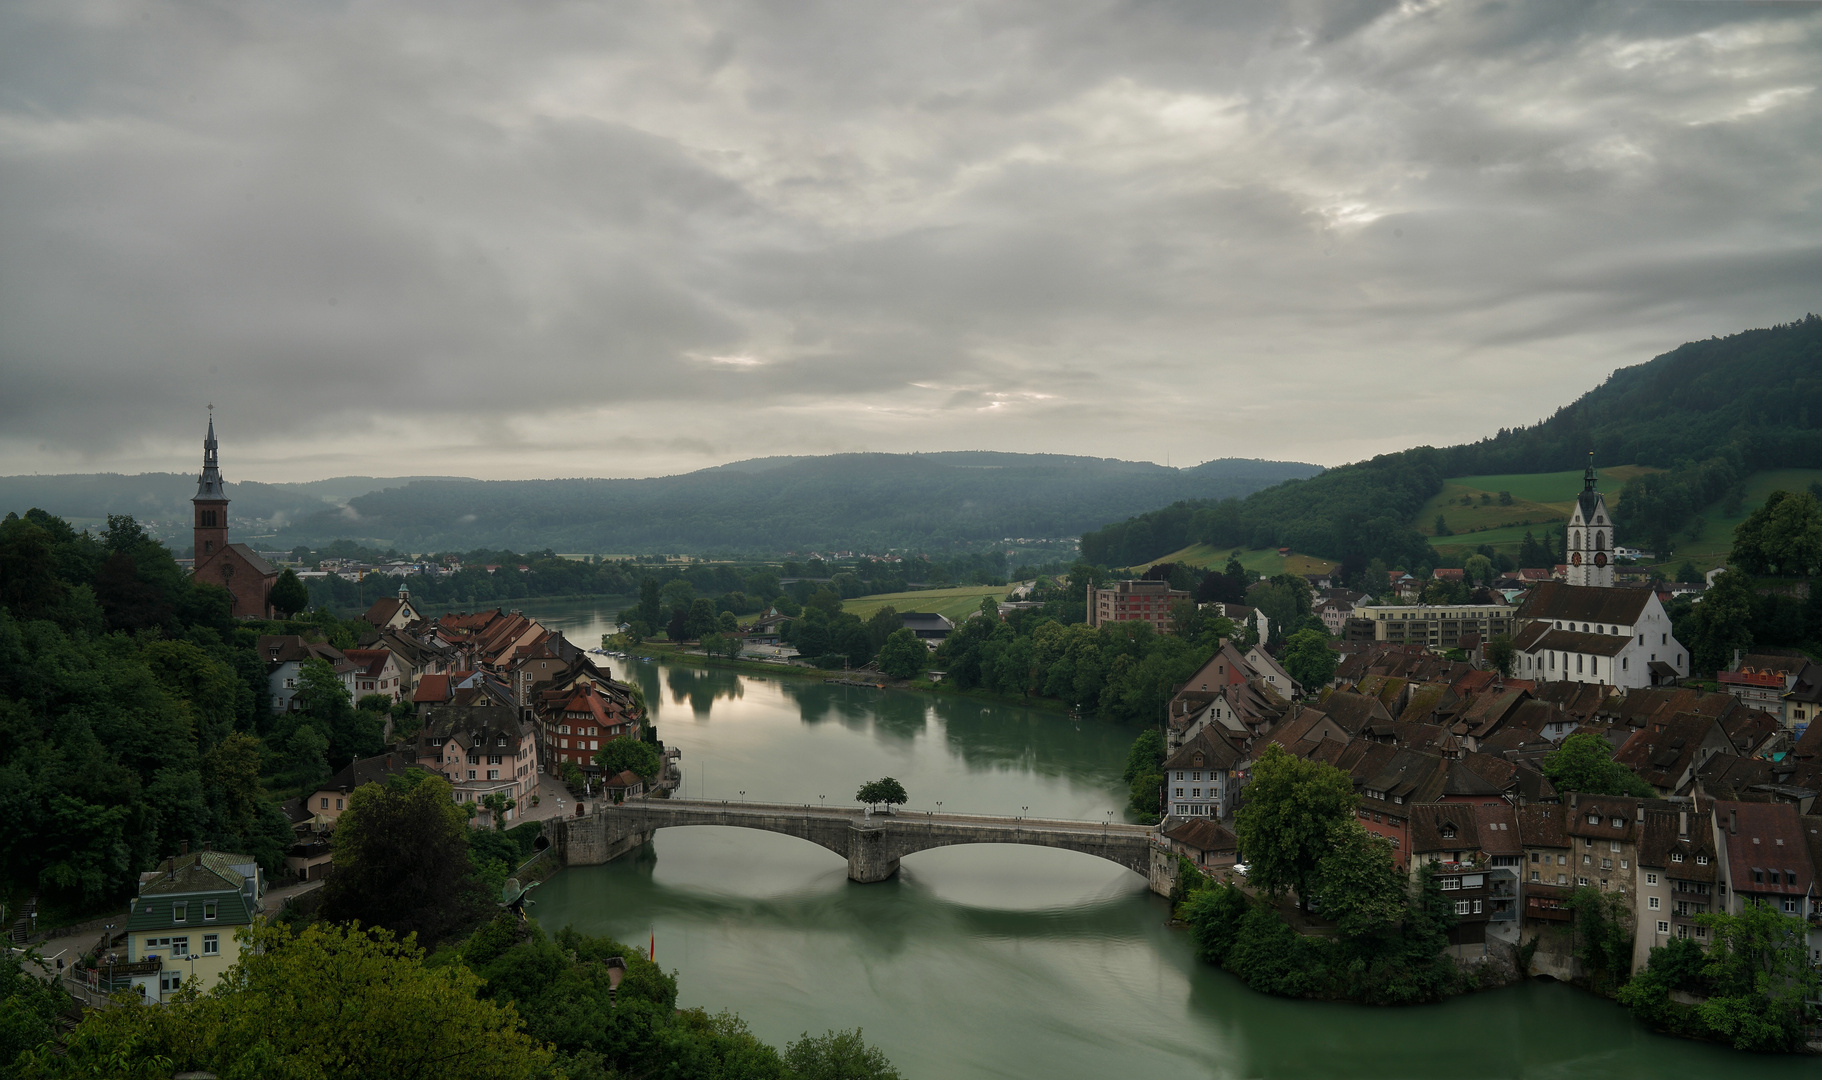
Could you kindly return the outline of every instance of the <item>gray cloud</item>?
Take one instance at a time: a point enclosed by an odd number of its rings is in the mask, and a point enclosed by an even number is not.
[[[0,8],[0,472],[189,467],[205,398],[218,403],[229,470],[242,478],[297,479],[342,472],[517,476],[653,474],[759,454],[984,447],[1189,461],[1234,454],[1338,462],[1423,441],[1445,443],[1536,419],[1623,366],[1692,339],[1787,319],[1816,308],[1822,264],[1818,9],[1802,5],[1229,4],[976,2],[942,6],[778,3],[221,5],[64,0]]]

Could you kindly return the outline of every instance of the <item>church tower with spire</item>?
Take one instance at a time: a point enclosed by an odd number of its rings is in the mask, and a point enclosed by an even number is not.
[[[218,445],[214,430],[211,410],[207,434],[204,444],[203,470],[199,476],[197,493],[193,500],[194,516],[193,525],[195,566],[199,571],[228,547],[227,513],[228,502],[219,468]]]
[[[1578,497],[1567,526],[1566,553],[1568,564],[1568,583],[1572,585],[1610,587],[1614,586],[1613,551],[1614,527],[1602,496],[1595,488],[1597,481],[1591,450],[1584,478],[1584,489]]]
[[[219,467],[218,449],[211,409],[210,418],[204,445],[203,469],[198,479],[198,490],[193,500],[194,580],[224,587],[232,597],[232,616],[239,618],[271,618],[273,614],[267,597],[279,574],[275,568],[245,544],[229,543],[227,509],[229,501]]]

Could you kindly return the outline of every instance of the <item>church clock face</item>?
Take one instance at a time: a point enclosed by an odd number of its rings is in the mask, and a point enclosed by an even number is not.
[[[1582,564],[1583,558],[1581,552],[1576,552],[1572,554],[1571,559],[1572,564],[1578,566]]]
[[[1606,566],[1607,562],[1607,556],[1605,552],[1597,552],[1594,557],[1594,563],[1597,568]]]

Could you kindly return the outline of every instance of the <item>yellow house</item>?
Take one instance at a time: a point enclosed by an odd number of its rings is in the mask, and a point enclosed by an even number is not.
[[[211,988],[238,959],[240,946],[233,934],[257,915],[263,886],[258,865],[250,856],[210,851],[176,856],[159,869],[145,876],[138,896],[131,901],[126,925],[128,960],[136,968],[132,981],[150,1002],[160,1002],[194,976],[203,990]]]

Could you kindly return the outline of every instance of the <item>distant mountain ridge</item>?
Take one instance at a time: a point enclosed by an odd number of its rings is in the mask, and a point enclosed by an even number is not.
[[[279,548],[347,539],[408,550],[466,550],[481,547],[609,553],[913,548],[935,550],[992,543],[1006,537],[1067,538],[1171,499],[1236,497],[1288,479],[1316,475],[1319,465],[1225,458],[1185,468],[1084,456],[952,451],[914,454],[850,454],[756,458],[659,478],[490,481],[447,477],[375,478],[345,477],[302,484],[230,483],[231,516],[237,530],[258,524],[277,535],[261,545]],[[186,521],[196,479],[184,473],[0,477],[0,507],[22,511],[34,505],[68,517],[97,518],[113,513]]]
[[[929,550],[982,545],[1009,537],[1068,538],[1166,499],[1240,496],[1292,477],[1315,475],[1320,466],[1229,458],[1186,469],[1100,458],[980,452],[921,454],[848,454],[741,461],[674,476],[631,480],[421,481],[356,497],[345,508],[301,519],[280,532],[281,547],[340,538],[380,540],[408,550],[493,547],[615,553],[728,551],[756,553],[821,548],[876,550],[905,547]]]

